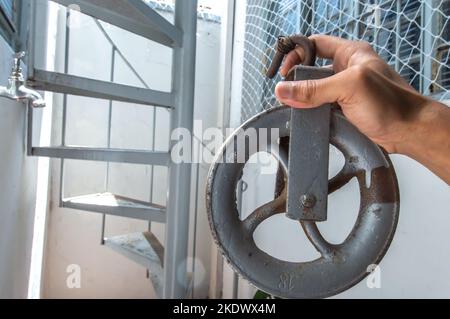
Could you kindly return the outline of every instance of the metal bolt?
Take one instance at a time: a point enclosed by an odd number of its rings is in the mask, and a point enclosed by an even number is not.
[[[301,196],[300,201],[303,207],[306,208],[312,208],[315,206],[316,202],[316,198],[314,195],[310,194],[305,194]]]

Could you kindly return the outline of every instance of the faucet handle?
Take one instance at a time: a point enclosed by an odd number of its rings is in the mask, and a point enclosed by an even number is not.
[[[16,53],[12,56],[16,59],[20,59],[19,60],[25,57],[26,56],[26,52],[25,51],[21,51]]]
[[[15,53],[13,56],[14,60],[13,67],[13,71],[20,72],[21,69],[20,66],[22,59],[25,57],[26,53],[27,52],[22,51]]]

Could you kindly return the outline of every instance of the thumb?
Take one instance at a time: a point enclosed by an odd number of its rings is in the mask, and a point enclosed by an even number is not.
[[[287,81],[278,83],[275,89],[275,94],[278,100],[283,103],[292,107],[299,108],[308,108],[320,106],[324,104],[337,102],[345,91],[346,79],[345,71],[327,78],[317,80],[295,81]]]

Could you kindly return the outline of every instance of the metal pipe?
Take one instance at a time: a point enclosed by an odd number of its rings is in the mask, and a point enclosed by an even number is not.
[[[66,24],[65,22],[66,28],[65,32],[64,65],[64,72],[68,74],[69,66],[69,55],[70,33],[70,29],[68,24],[70,20],[70,8],[67,8],[66,15]],[[67,94],[64,94],[63,99],[62,116],[61,139],[61,144],[63,147],[66,146],[66,134],[67,112]],[[61,157],[60,168],[60,183],[59,202],[60,208],[63,204],[65,191],[64,190],[65,163],[65,159]]]
[[[157,117],[156,107],[153,107],[153,112],[152,131],[152,150],[155,151],[156,137],[156,115]],[[150,174],[150,190],[149,199],[152,204],[154,199],[153,192],[153,183],[155,170],[155,166],[153,165],[149,167],[151,171]],[[148,227],[148,231],[151,232],[152,224],[151,220],[150,222],[149,220]]]
[[[108,123],[107,144],[107,148],[111,148],[111,137],[112,115],[112,107],[113,101],[109,99],[108,118]],[[111,57],[110,79],[112,83],[114,80],[115,62],[116,48],[113,44],[112,48]],[[101,245],[105,245],[105,240],[106,218],[106,214],[102,214],[101,231]],[[107,168],[105,182],[105,192],[107,192],[109,184],[110,166],[110,162],[107,162]]]
[[[35,33],[36,21],[37,1],[33,0],[29,0],[30,12],[30,16],[28,40],[28,45],[27,68],[27,74],[28,78],[34,78],[35,60],[35,52],[36,40]]]
[[[201,164],[197,163],[196,168],[195,193],[195,197],[194,202],[195,200],[194,209],[194,215],[193,236],[193,242],[192,263],[192,280],[191,297],[195,299],[194,291],[195,287],[196,267],[196,257],[197,251],[196,247],[197,243],[197,231],[198,209],[198,199],[199,181],[200,165]]]
[[[186,260],[188,251],[189,227],[191,164],[187,163],[176,164],[172,162],[169,166],[169,185],[167,205],[166,242],[165,249],[163,298],[181,298],[185,296],[186,292],[187,277]],[[182,46],[174,48],[172,70],[172,91],[175,95],[175,107],[171,115],[171,128],[185,128],[192,132],[193,128],[194,95],[195,83],[196,32],[197,24],[197,1],[176,0],[175,11],[175,26],[183,31]],[[171,149],[176,144],[172,140]]]

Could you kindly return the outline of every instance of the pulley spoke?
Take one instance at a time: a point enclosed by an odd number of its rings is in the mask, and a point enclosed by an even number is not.
[[[258,208],[247,217],[243,222],[244,226],[248,232],[252,234],[258,226],[260,224],[265,220],[276,214],[284,213],[286,210],[286,196],[287,192],[285,187],[280,196],[275,199],[274,200],[263,205]]]
[[[337,175],[330,180],[329,179],[328,190],[328,194],[331,194],[338,190],[348,183],[352,178],[356,176],[355,172],[347,168],[347,164]]]
[[[321,234],[316,224],[316,223],[309,221],[303,221],[302,220],[301,225],[307,237],[319,253],[323,256],[328,256],[332,253],[333,249],[333,245],[328,242]]]

